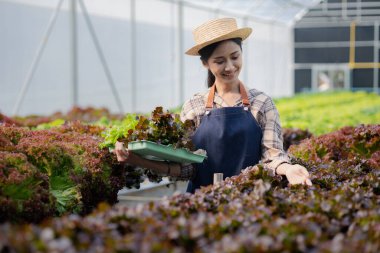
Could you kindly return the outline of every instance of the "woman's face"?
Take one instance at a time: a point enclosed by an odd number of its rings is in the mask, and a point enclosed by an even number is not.
[[[233,41],[229,40],[228,41],[224,41],[219,44],[214,51],[208,60],[204,62],[204,66],[210,70],[214,75],[216,79],[216,82],[227,83],[235,83],[239,81],[238,77],[242,66],[242,52],[240,46]]]

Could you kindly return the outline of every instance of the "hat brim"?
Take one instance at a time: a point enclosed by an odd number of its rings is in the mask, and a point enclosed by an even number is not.
[[[240,38],[243,40],[244,40],[252,33],[252,29],[248,27],[244,28],[241,28],[234,31],[215,38],[211,40],[197,45],[191,48],[185,52],[188,55],[192,55],[196,56],[199,55],[198,51],[205,47],[214,43],[217,42],[229,39],[236,38]]]

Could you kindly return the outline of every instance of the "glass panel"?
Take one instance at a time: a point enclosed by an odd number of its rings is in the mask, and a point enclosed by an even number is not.
[[[295,42],[321,42],[342,41],[349,41],[350,37],[349,33],[350,33],[349,27],[318,27],[314,28],[295,28]]]
[[[296,69],[295,72],[295,91],[296,93],[300,92],[307,91],[311,90],[311,85],[312,87],[311,81],[312,77],[312,71],[309,69]]]
[[[336,48],[331,47],[333,48],[296,48],[295,51],[295,62],[298,63],[347,63],[349,60],[349,48],[347,47],[342,47]]]
[[[373,69],[354,69],[353,72],[353,83],[352,87],[355,88],[372,88],[374,87],[373,83],[374,81],[373,79],[374,75],[373,73]]]
[[[355,47],[355,61],[358,62],[374,62],[374,47],[357,47],[359,46]]]
[[[318,91],[324,91],[332,89],[340,89],[344,88],[345,76],[345,72],[342,70],[319,70],[317,74],[318,81],[317,82],[317,87]]]

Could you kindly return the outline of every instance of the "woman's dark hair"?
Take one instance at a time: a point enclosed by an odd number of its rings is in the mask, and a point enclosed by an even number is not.
[[[200,58],[202,62],[207,62],[210,57],[214,51],[220,43],[226,41],[230,41],[228,40],[235,42],[238,46],[239,44],[241,51],[242,49],[242,39],[240,38],[234,38],[226,40],[217,42],[209,45],[199,50]],[[215,80],[215,77],[209,69],[208,71],[207,83],[208,87],[210,87],[214,84]]]

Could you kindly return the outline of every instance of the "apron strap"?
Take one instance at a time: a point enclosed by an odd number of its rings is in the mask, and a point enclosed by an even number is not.
[[[215,82],[212,87],[210,89],[209,96],[208,94],[208,99],[206,105],[206,109],[207,111],[212,109],[213,107],[213,103],[215,95],[215,91],[216,87]],[[250,106],[250,103],[248,99],[247,93],[244,87],[240,81],[239,85],[240,93],[242,98],[242,102],[243,104],[246,108]]]
[[[211,110],[213,108],[213,104],[215,93],[215,82],[210,89],[206,106],[206,111],[207,109]]]
[[[246,90],[241,82],[240,83],[240,91],[242,99],[242,102],[245,107],[249,107],[250,105],[250,104]]]

